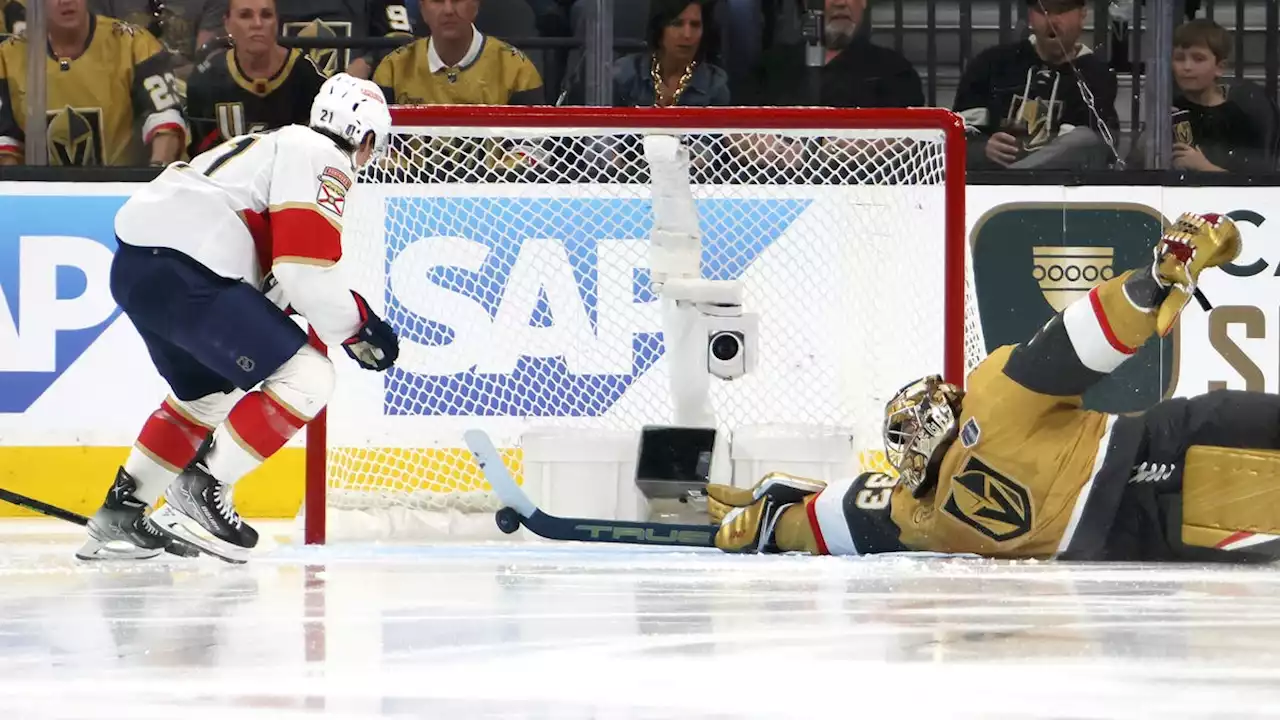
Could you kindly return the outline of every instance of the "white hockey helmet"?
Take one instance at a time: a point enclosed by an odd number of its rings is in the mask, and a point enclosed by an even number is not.
[[[372,160],[381,156],[387,148],[391,129],[391,117],[383,92],[375,83],[343,73],[336,73],[322,85],[312,104],[309,127],[333,135],[349,143],[354,149],[358,149],[369,133],[373,133],[375,138]]]

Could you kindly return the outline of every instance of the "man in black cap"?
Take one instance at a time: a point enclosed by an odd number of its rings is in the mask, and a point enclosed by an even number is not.
[[[1115,105],[1117,80],[1105,61],[1080,41],[1087,13],[1086,0],[1027,0],[1031,38],[987,49],[971,61],[961,79],[953,108],[964,117],[970,132],[970,160],[973,168],[1048,169],[1080,169],[1107,166],[1115,157],[1106,139],[1120,131]]]

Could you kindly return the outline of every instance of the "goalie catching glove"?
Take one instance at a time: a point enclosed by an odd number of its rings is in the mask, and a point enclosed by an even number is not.
[[[366,300],[358,293],[351,291],[356,303],[362,323],[356,334],[343,342],[343,347],[347,354],[365,369],[383,371],[394,365],[399,353],[398,339],[394,330],[371,310]]]
[[[1185,306],[1196,290],[1199,276],[1204,269],[1221,266],[1237,258],[1241,250],[1241,237],[1235,223],[1224,215],[1184,213],[1162,236],[1154,251],[1155,258],[1152,271],[1161,286],[1170,289],[1157,311],[1156,330],[1161,337],[1166,337]]]
[[[768,474],[752,488],[745,489],[711,483],[706,487],[708,512],[712,520],[720,525],[715,537],[715,546],[725,552],[742,553],[769,553],[801,551],[817,554],[818,548],[805,508],[806,503],[811,503],[825,487],[825,483],[778,472]]]

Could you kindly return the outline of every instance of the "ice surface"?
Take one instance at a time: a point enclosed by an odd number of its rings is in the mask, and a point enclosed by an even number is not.
[[[85,564],[72,559],[77,539],[65,526],[43,521],[0,522],[0,711],[5,719],[88,718],[255,720],[259,718],[757,718],[927,718],[1273,717],[1280,713],[1280,579],[1276,569],[1079,565],[895,556],[870,559],[732,556],[569,544],[298,547],[275,546],[244,567],[209,559]]]

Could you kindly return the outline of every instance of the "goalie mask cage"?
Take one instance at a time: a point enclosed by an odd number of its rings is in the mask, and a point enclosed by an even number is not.
[[[745,310],[760,315],[759,354],[754,372],[730,382],[713,379],[710,394],[719,426],[776,425],[848,430],[860,450],[879,451],[883,404],[906,382],[934,372],[958,383],[984,353],[969,278],[965,223],[964,128],[959,116],[942,109],[691,108],[393,107],[393,136],[387,157],[365,171],[345,203],[343,273],[401,336],[401,360],[385,374],[362,371],[336,351],[337,389],[328,410],[307,427],[307,491],[301,516],[308,544],[343,538],[393,539],[466,535],[457,529],[469,521],[492,529],[495,503],[461,437],[471,427],[488,431],[519,479],[521,433],[534,426],[626,431],[672,421],[659,306],[647,276],[652,207],[643,136],[673,135],[689,150],[691,187],[700,220],[703,278],[743,281]]]

